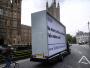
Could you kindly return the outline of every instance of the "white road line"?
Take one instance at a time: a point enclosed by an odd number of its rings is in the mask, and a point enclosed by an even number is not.
[[[89,64],[90,64],[90,61],[85,57],[87,56],[82,56],[80,60],[79,59],[78,63]],[[83,62],[83,60],[87,61],[88,62]]]
[[[80,63],[87,64],[89,63],[83,62]]]

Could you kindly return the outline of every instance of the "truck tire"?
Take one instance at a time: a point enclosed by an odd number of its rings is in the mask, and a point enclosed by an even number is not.
[[[58,60],[62,62],[64,59],[63,55],[60,54],[58,57]]]
[[[64,59],[63,55],[61,55],[61,61],[65,60]]]

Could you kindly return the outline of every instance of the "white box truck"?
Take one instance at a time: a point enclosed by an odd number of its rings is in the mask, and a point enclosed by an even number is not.
[[[54,59],[55,58],[60,58],[61,56],[61,59],[66,52],[67,52],[66,37],[66,30],[65,26],[58,21],[45,10],[37,12],[31,14],[32,26],[32,55],[30,59],[32,61],[47,61],[51,60],[50,61]]]

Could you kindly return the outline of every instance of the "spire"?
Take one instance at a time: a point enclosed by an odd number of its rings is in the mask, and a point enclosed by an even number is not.
[[[46,3],[46,8],[48,8],[48,0]]]
[[[54,0],[54,3],[56,3],[56,0]]]
[[[56,0],[53,0],[52,6],[55,8],[56,8]]]
[[[60,6],[58,1],[58,6],[56,7],[60,7]]]
[[[54,4],[56,4],[56,0],[54,0]]]

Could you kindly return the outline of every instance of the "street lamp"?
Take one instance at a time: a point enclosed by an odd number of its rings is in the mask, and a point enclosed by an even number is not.
[[[88,40],[89,46],[90,48],[90,30],[89,26],[90,22],[88,22],[88,26],[89,34]]]

